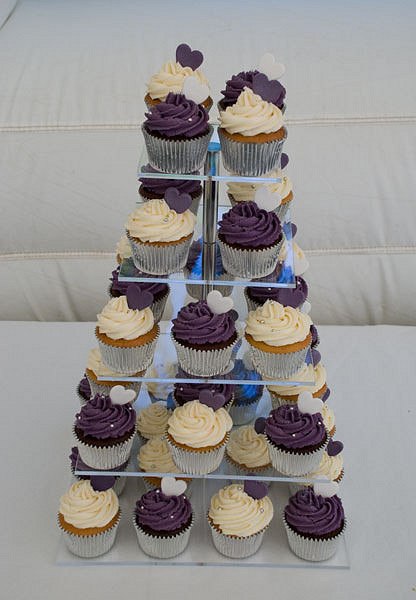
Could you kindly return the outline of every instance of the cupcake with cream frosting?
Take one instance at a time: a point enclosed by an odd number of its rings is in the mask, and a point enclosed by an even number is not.
[[[77,395],[79,399],[81,406],[82,406],[88,402],[92,395],[91,390],[90,384],[86,375],[85,373],[84,376],[80,381],[76,389]]]
[[[117,244],[116,249],[116,253],[117,261],[120,265],[122,263],[124,259],[127,259],[132,257],[131,247],[126,235],[123,235]]]
[[[114,543],[121,513],[117,496],[112,488],[102,491],[95,491],[89,481],[79,481],[74,483],[66,493],[61,497],[58,516],[58,524],[64,535],[64,541],[67,547],[73,554],[85,558],[97,557],[109,551]]]
[[[174,474],[177,479],[182,479],[188,484],[185,492],[188,497],[190,497],[191,486],[193,479],[181,477],[183,478],[176,477],[176,474],[180,472],[177,466],[173,461],[169,446],[166,440],[160,437],[152,437],[141,447],[137,458],[140,469],[144,472],[165,474],[169,473]],[[155,477],[143,477],[143,482],[147,491],[160,487],[161,483],[161,477]]]
[[[276,105],[264,98],[273,98],[269,94],[270,82],[263,80],[264,74],[259,74],[254,77],[253,88],[245,87],[238,97],[237,102],[219,113],[220,126],[218,130],[221,144],[222,155],[224,166],[230,172],[243,176],[261,176],[279,167],[280,156],[287,133],[283,125],[283,116],[281,111]]]
[[[246,87],[253,89],[253,84],[255,77],[261,72],[255,68],[254,70],[242,71],[237,74],[232,76],[226,83],[225,89],[221,91],[223,97],[218,103],[219,111],[224,110],[229,106],[231,106],[237,102],[239,96]],[[286,94],[286,90],[280,82],[276,81],[275,86],[278,93],[275,94],[274,101],[276,105],[283,113],[285,109],[284,101]]]
[[[139,194],[144,201],[148,201],[154,199],[163,199],[167,189],[171,187],[176,188],[180,194],[185,193],[190,195],[192,199],[190,209],[193,214],[197,215],[198,210],[202,193],[201,181],[198,179],[172,179],[164,177],[158,178],[154,178],[146,177],[146,173],[152,173],[156,174],[161,172],[148,164],[142,168],[142,175],[139,179],[141,184],[139,188]],[[193,175],[198,175],[198,170],[190,174]]]
[[[334,441],[331,439],[328,444],[327,448],[323,455],[321,462],[315,470],[305,476],[313,480],[316,479],[333,481],[339,484],[342,479],[344,474],[342,451],[343,449],[343,443],[339,441]],[[289,485],[290,493],[294,494],[300,489],[314,485],[310,482],[303,482],[295,483],[291,482]]]
[[[300,393],[306,391],[310,392],[313,396],[318,398],[323,399],[328,388],[326,382],[326,370],[321,362],[315,365],[305,362],[300,370],[293,376],[285,381],[289,385],[280,385],[276,384],[267,386],[271,397],[271,401],[273,409],[286,404],[293,404],[297,402]],[[290,384],[290,380],[300,384],[301,385]],[[314,384],[307,383],[303,384],[301,382],[314,382]]]
[[[246,475],[253,473],[264,476],[273,473],[267,442],[263,433],[259,428],[260,419],[256,423],[257,427],[250,425],[243,426],[236,429],[231,432],[229,441],[226,448],[226,458],[228,462],[229,473],[238,475],[242,474]]]
[[[301,369],[311,343],[310,327],[312,322],[308,315],[289,306],[285,306],[273,300],[267,300],[263,305],[254,311],[250,311],[246,320],[245,337],[249,344],[249,348],[253,364],[257,371],[265,377],[280,379],[291,377]]]
[[[161,275],[181,271],[186,262],[188,252],[191,242],[197,217],[189,209],[192,200],[189,195],[183,195],[188,197],[188,205],[177,209],[171,208],[167,201],[158,199],[148,201],[136,208],[134,212],[129,215],[126,225],[127,234],[132,248],[134,265],[140,270],[155,275]],[[172,206],[176,206],[174,202],[170,202]],[[175,197],[173,190],[170,194]],[[172,190],[176,188],[168,188]]]
[[[86,374],[91,390],[91,396],[98,394],[108,395],[112,387],[122,384],[128,389],[134,390],[136,394],[135,397],[131,400],[133,403],[136,399],[141,387],[141,381],[137,382],[120,382],[119,378],[123,376],[122,374],[114,371],[105,366],[101,358],[101,353],[99,348],[94,348],[89,352],[86,368]],[[98,377],[115,378],[107,381],[100,381]],[[134,376],[141,377],[145,371],[141,371],[134,374]]]
[[[137,419],[137,431],[143,442],[156,437],[161,437],[165,434],[169,418],[171,417],[172,411],[168,409],[165,402],[159,401],[160,402],[153,403],[142,409],[139,413]]]

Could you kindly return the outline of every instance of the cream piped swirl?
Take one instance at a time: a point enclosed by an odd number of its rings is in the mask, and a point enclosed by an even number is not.
[[[255,136],[261,134],[268,134],[278,131],[283,125],[283,118],[280,109],[272,103],[263,100],[260,96],[256,94],[246,86],[238,98],[236,103],[228,107],[225,111],[221,111],[219,119],[221,127],[231,134],[240,134],[244,136]]]
[[[92,487],[89,480],[83,480],[74,483],[65,495],[61,496],[59,510],[66,522],[80,529],[84,529],[94,527],[105,527],[115,516],[119,510],[119,504],[117,496],[112,488],[105,491],[95,491]]]
[[[171,473],[179,473],[180,471],[173,461],[168,443],[165,439],[154,437],[141,447],[137,457],[139,466],[141,470],[146,472]]]
[[[340,476],[343,469],[343,461],[342,454],[338,454],[334,456],[329,456],[325,450],[321,462],[317,468],[312,472],[308,474],[308,478],[315,479],[323,479],[327,478],[332,481],[334,481]],[[312,484],[304,483],[302,484],[306,486]]]
[[[220,529],[223,534],[228,535],[242,537],[248,537],[261,531],[269,524],[273,517],[273,506],[268,496],[258,500],[254,499],[244,492],[242,484],[233,484],[219,490],[211,499],[211,503],[208,515],[212,522]]]
[[[304,363],[304,364],[300,371],[294,376],[286,379],[289,381],[294,381],[298,382],[315,380],[315,384],[311,386],[312,385],[268,385],[267,387],[269,391],[286,396],[296,396],[304,391],[308,391],[314,394],[324,386],[326,382],[326,371],[324,366],[319,362],[315,367],[311,364]]]
[[[271,194],[277,194],[282,199],[286,198],[292,190],[292,183],[289,177],[283,174],[280,169],[276,169],[263,177],[272,178],[280,178],[283,180],[279,183],[268,183],[264,182],[260,183],[231,182],[227,183],[227,190],[230,195],[232,195],[236,202],[243,202],[254,201],[256,191],[260,186],[265,185],[270,189]]]
[[[169,208],[168,204],[162,199],[154,199],[146,202],[137,208],[129,215],[128,220],[125,226],[131,237],[137,238],[144,242],[171,242],[176,241],[193,233],[196,221],[196,217],[189,209],[180,214]]]
[[[268,448],[265,436],[256,432],[253,426],[247,425],[232,431],[226,450],[227,453],[232,460],[249,468],[256,468],[266,466],[270,464],[270,460]]]
[[[250,311],[246,320],[246,333],[250,334],[254,340],[263,342],[271,346],[281,346],[304,341],[308,335],[312,324],[311,318],[305,313],[290,306],[285,306],[273,300],[267,300],[263,305],[259,307],[254,311]]]
[[[215,411],[210,407],[199,402],[199,400],[194,400],[176,408],[173,413],[168,422],[168,432],[176,442],[183,444],[192,448],[201,448],[210,446],[214,446],[222,442],[232,427],[232,420],[227,411],[223,407]]]
[[[116,340],[120,339],[133,340],[149,332],[154,327],[154,319],[152,311],[148,308],[141,310],[129,309],[126,296],[121,296],[112,299],[106,304],[101,313],[97,314],[97,324],[99,332],[105,334],[110,338]]]
[[[335,426],[335,417],[334,413],[331,408],[330,409],[326,403],[324,403],[321,414],[322,414],[323,421],[325,426],[328,431],[329,432],[333,432],[332,431]]]
[[[115,372],[106,367],[102,361],[101,357],[101,353],[99,348],[94,348],[89,352],[86,368],[90,370],[98,377],[109,377],[111,376],[120,377],[120,373]]]
[[[137,418],[137,430],[146,439],[163,436],[165,433],[169,418],[173,412],[166,407],[166,403],[161,401],[149,405],[141,410]]]
[[[126,235],[123,235],[117,244],[116,248],[116,252],[122,259],[124,258],[128,258],[132,257],[132,253],[130,244]]]
[[[147,90],[151,98],[164,101],[169,93],[172,92],[176,94],[181,93],[184,80],[186,77],[191,76],[197,79],[200,84],[209,85],[207,78],[198,70],[193,70],[190,66],[184,67],[178,62],[167,61],[163,66],[159,72],[152,76],[148,85]]]

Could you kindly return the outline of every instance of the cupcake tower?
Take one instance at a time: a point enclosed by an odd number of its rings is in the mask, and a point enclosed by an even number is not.
[[[100,556],[113,546],[121,514],[118,497],[123,491],[134,438],[139,446],[137,461],[145,491],[130,511],[140,548],[151,557],[172,558],[184,551],[191,537],[196,515],[189,498],[198,476],[213,473],[224,461],[230,474],[243,477],[218,490],[212,497],[206,518],[216,550],[227,557],[243,559],[256,553],[277,514],[270,495],[270,484],[255,479],[282,476],[290,478],[290,497],[282,515],[289,546],[296,555],[311,562],[325,560],[334,554],[346,523],[338,486],[343,476],[342,443],[334,440],[335,416],[326,403],[330,393],[320,355],[318,333],[309,316],[308,287],[303,275],[309,265],[301,249],[293,242],[294,274],[284,266],[288,238],[296,236],[296,226],[284,222],[293,198],[292,183],[284,171],[290,159],[281,151],[288,132],[283,123],[286,91],[279,80],[285,69],[269,53],[262,57],[257,70],[242,71],[227,81],[218,105],[222,159],[226,170],[241,179],[228,182],[227,193],[231,207],[218,222],[215,252],[215,277],[231,285],[213,287],[209,293],[204,285],[187,285],[187,290],[196,300],[184,305],[173,319],[170,336],[177,355],[177,364],[152,364],[160,332],[159,325],[170,291],[168,283],[157,281],[181,270],[189,281],[209,278],[202,268],[203,238],[193,240],[202,190],[199,179],[176,179],[167,173],[196,176],[204,165],[213,128],[207,114],[212,105],[208,82],[200,70],[203,54],[181,43],[176,50],[176,62],[168,61],[149,81],[145,101],[148,111],[141,129],[150,161],[141,170],[139,194],[143,202],[128,216],[116,253],[119,266],[110,274],[109,300],[97,316],[95,334],[98,346],[89,352],[84,377],[76,389],[81,406],[73,426],[75,444],[70,455],[72,473],[84,471],[60,501],[58,522],[69,550],[80,557]],[[242,330],[231,296],[235,276],[248,279],[244,294],[249,312]],[[134,406],[144,376],[162,380],[147,383],[151,403],[136,414]],[[271,399],[271,412],[256,419],[256,409],[266,385]],[[126,259],[133,263],[130,283],[120,276],[120,266]],[[242,357],[236,358],[244,336],[248,349]],[[163,383],[163,375],[182,379],[173,385]],[[276,287],[275,282],[293,280],[295,287]],[[243,178],[263,176],[261,184]]]

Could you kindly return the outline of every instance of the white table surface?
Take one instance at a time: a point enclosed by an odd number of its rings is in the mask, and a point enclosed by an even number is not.
[[[56,524],[57,502],[69,483],[68,455],[72,444],[71,425],[79,404],[74,389],[84,370],[87,354],[94,345],[93,325],[88,323],[62,323],[0,322],[0,343],[2,378],[2,417],[1,454],[2,476],[1,511],[2,516],[0,597],[8,600],[84,598],[88,600],[107,598],[240,598],[268,597],[296,599],[367,599],[416,598],[416,504],[415,435],[416,403],[414,390],[416,327],[320,327],[321,351],[332,393],[329,402],[336,414],[337,438],[344,441],[345,479],[341,490],[349,524],[347,539],[351,570],[336,570],[203,567],[56,567],[55,560],[59,534]]]

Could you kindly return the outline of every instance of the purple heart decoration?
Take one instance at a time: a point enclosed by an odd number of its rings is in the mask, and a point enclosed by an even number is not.
[[[263,498],[267,495],[268,491],[268,485],[264,482],[253,480],[244,480],[244,492],[248,495],[254,499],[258,500]],[[256,474],[250,473],[249,475],[254,475]]]
[[[169,207],[177,213],[180,214],[184,213],[191,205],[192,201],[190,194],[184,193],[180,193],[178,189],[173,187],[169,187],[165,192],[164,198]]]
[[[292,238],[294,238],[295,237],[297,232],[297,228],[296,224],[292,223],[291,224],[291,228]]]
[[[223,407],[225,403],[225,399],[224,395],[220,394],[215,394],[210,390],[205,389],[201,391],[199,395],[199,399],[200,403],[204,404],[211,408],[215,411]]]
[[[266,418],[262,417],[258,417],[260,418],[257,418],[254,424],[254,428],[257,434],[263,434],[265,430],[266,420]]]
[[[127,299],[127,303],[129,308],[135,310],[142,310],[148,307],[152,304],[153,300],[153,294],[146,290],[142,290],[138,284],[130,284],[127,289],[126,295]]]
[[[108,490],[114,486],[115,480],[115,476],[106,475],[100,476],[95,475],[90,477],[90,482],[91,486],[94,490],[99,492]]]
[[[183,43],[177,46],[176,53],[176,62],[178,62],[184,67],[189,67],[194,70],[195,70],[202,64],[203,60],[203,53],[197,50],[192,51],[189,45]]]
[[[312,336],[312,340],[311,345],[312,348],[316,347],[319,343],[319,337],[318,332],[316,326],[312,324],[310,328],[310,332]]]
[[[258,94],[263,100],[274,104],[278,102],[281,96],[282,86],[279,81],[275,80],[269,80],[267,76],[263,73],[259,73],[253,77],[253,88],[254,93]]]
[[[280,163],[280,168],[283,169],[286,167],[289,162],[289,158],[287,154],[286,153],[282,153],[281,156]]]
[[[319,351],[315,348],[314,347],[311,351],[312,358],[312,362],[315,367],[321,360],[321,355]]]
[[[331,439],[328,444],[326,450],[328,455],[332,457],[338,455],[343,450],[344,446],[342,442],[340,441],[334,441]]]
[[[322,397],[322,401],[325,402],[329,398],[330,394],[331,393],[329,388],[327,386],[327,388],[323,396]]]
[[[237,311],[233,309],[229,310],[231,311],[228,311],[229,316],[231,317],[233,321],[237,321],[239,317],[239,315]]]

